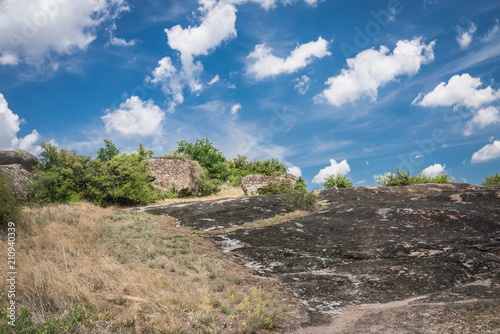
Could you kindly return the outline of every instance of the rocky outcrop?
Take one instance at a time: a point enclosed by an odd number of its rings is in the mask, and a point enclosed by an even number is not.
[[[8,165],[0,165],[0,173],[4,175],[11,180],[13,187],[13,191],[14,195],[18,197],[25,198],[28,196],[30,186],[36,181],[37,175],[26,170],[19,164],[12,164]]]
[[[498,323],[492,325],[486,320],[467,332],[463,321],[477,319],[479,314],[489,314],[490,319],[500,319],[500,186],[480,186],[465,184],[424,184],[401,187],[360,187],[320,191],[320,200],[324,206],[321,210],[304,217],[285,220],[281,223],[216,233],[216,231],[283,213],[284,207],[278,196],[259,196],[159,207],[145,211],[157,214],[167,214],[179,219],[181,224],[209,232],[211,238],[263,276],[270,276],[279,280],[302,299],[310,316],[309,325],[315,325],[332,320],[332,316],[339,314],[358,304],[388,304],[418,298],[419,303],[397,309],[402,312],[380,317],[379,313],[358,323],[351,331],[324,330],[323,333],[434,333],[433,328],[421,329],[422,324],[445,324],[451,328],[441,332],[472,333],[498,333]],[[371,320],[368,327],[365,321]]]
[[[37,158],[29,152],[19,149],[13,150],[0,150],[0,172],[10,180],[13,186],[13,194],[21,198],[26,198],[28,195],[30,186],[37,180],[37,174],[33,173],[32,172],[34,168],[39,162]]]
[[[196,185],[196,178],[203,175],[202,169],[199,163],[188,159],[172,157],[156,157],[152,158],[146,159],[150,175],[154,178],[153,184],[162,190],[169,191],[174,188],[175,188],[180,196],[186,196],[192,193]]]
[[[32,172],[34,167],[39,163],[38,159],[35,156],[28,152],[20,149],[16,149],[14,150],[0,150],[0,165],[7,165],[18,164],[28,172]]]
[[[246,196],[258,195],[259,190],[263,187],[271,183],[277,183],[281,182],[285,180],[289,180],[293,186],[294,184],[298,182],[298,178],[291,174],[287,173],[283,173],[282,177],[275,176],[257,175],[251,174],[253,175],[248,175],[242,178],[241,185],[244,192]]]

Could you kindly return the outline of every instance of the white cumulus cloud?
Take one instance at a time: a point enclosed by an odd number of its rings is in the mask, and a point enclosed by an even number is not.
[[[404,40],[398,41],[392,54],[387,47],[381,46],[379,50],[371,49],[365,50],[357,54],[355,58],[351,58],[347,60],[348,68],[342,70],[340,75],[328,79],[326,84],[330,86],[317,96],[314,100],[318,103],[327,103],[336,106],[340,106],[350,102],[352,103],[364,97],[370,97],[373,101],[376,100],[379,88],[394,80],[399,76],[404,75],[411,76],[416,74],[420,69],[421,65],[426,64],[434,60],[434,55],[433,50],[435,43],[434,41],[426,45],[420,37],[412,40]]]
[[[12,149],[19,148],[36,154],[40,152],[40,148],[36,146],[40,138],[39,134],[35,129],[29,134],[18,139],[17,135],[20,130],[21,119],[9,109],[8,103],[3,94],[0,93],[0,149]]]
[[[254,51],[249,54],[247,58],[251,61],[247,68],[247,72],[253,75],[258,79],[262,79],[267,77],[274,76],[284,73],[292,73],[310,64],[314,58],[319,58],[318,59],[332,54],[328,50],[328,41],[320,37],[319,36],[318,40],[299,45],[295,48],[287,58],[281,58],[272,54],[272,49],[264,44],[260,44],[255,47]]]
[[[300,168],[301,167],[295,166],[290,166],[292,167],[288,167],[287,172],[297,177],[298,177],[302,176],[302,172]]]
[[[435,164],[425,168],[422,172],[422,174],[430,177],[434,177],[438,175],[443,174],[445,171],[445,164],[444,166],[440,164]]]
[[[0,4],[0,52],[6,52],[27,61],[33,61],[52,52],[63,54],[79,49],[83,50],[96,39],[96,29],[105,22],[113,22],[120,12],[130,10],[125,0],[81,0],[77,1],[59,0],[42,0],[38,1],[28,0],[2,0]]]
[[[115,131],[123,135],[154,136],[159,136],[162,132],[162,123],[165,117],[165,113],[151,100],[143,101],[137,96],[132,96],[123,103],[122,102],[117,110],[106,110],[106,114],[102,118],[105,124],[106,131],[110,132]]]
[[[486,145],[478,151],[473,154],[471,159],[471,163],[477,163],[484,162],[500,158],[500,140],[496,140],[492,143]]]
[[[481,129],[490,125],[500,124],[500,112],[497,107],[489,106],[490,107],[483,108],[474,113],[474,117],[468,122],[466,130],[464,131],[464,135],[468,136],[472,134],[474,128],[478,128]]]
[[[306,75],[304,75],[300,78],[295,79],[296,84],[295,87],[299,92],[299,94],[303,95],[306,94],[310,87],[311,81],[311,79]]]
[[[468,47],[472,41],[473,40],[473,36],[477,29],[476,25],[475,24],[471,22],[468,29],[465,29],[461,27],[458,27],[458,35],[456,39],[461,48],[464,49]]]
[[[330,166],[324,168],[320,170],[318,174],[314,177],[312,182],[315,183],[323,183],[328,176],[333,175],[344,175],[348,174],[351,170],[349,165],[347,161],[345,160],[340,161],[342,162],[337,163],[335,159],[330,159]]]
[[[500,99],[500,90],[495,90],[490,86],[480,90],[482,83],[480,78],[476,78],[467,73],[460,75],[455,75],[449,79],[448,83],[442,82],[435,87],[434,90],[424,95],[420,94],[412,103],[415,104],[426,107],[449,106],[459,105],[473,108],[477,108],[492,101]]]
[[[198,77],[203,68],[200,62],[194,62],[194,56],[207,55],[223,42],[237,36],[235,26],[237,8],[232,4],[221,1],[216,4],[212,1],[202,1],[200,10],[203,14],[200,25],[193,27],[182,28],[179,24],[169,29],[165,29],[167,36],[169,46],[173,49],[179,51],[184,75],[192,91],[197,91],[202,89],[202,85],[199,81]]]

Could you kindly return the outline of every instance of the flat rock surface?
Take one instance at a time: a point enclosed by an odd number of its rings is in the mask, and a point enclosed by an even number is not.
[[[187,202],[164,205],[142,208],[141,210],[152,214],[167,215],[171,216],[180,220],[182,225],[205,231],[218,230],[230,227],[237,226],[260,219],[270,218],[281,213],[286,212],[286,207],[279,196],[255,196],[253,197],[229,198],[210,201],[198,202]]]
[[[308,326],[327,326],[307,329],[299,333],[353,333],[372,332],[397,333],[423,333],[422,319],[447,319],[446,314],[477,311],[494,313],[493,319],[498,319],[500,295],[500,186],[487,187],[464,184],[435,185],[429,184],[403,187],[360,187],[347,189],[322,191],[319,199],[326,204],[322,211],[277,225],[235,231],[210,236],[224,248],[243,260],[247,266],[255,268],[260,275],[275,277],[298,295],[305,304],[309,314]],[[218,201],[176,204],[165,208],[145,209],[152,213],[173,215],[184,225],[203,230],[215,230],[279,214],[285,208],[278,197],[252,197]],[[500,330],[500,323],[493,322],[480,330],[486,334],[491,328]],[[349,310],[358,315],[345,323]],[[363,306],[371,312],[356,312],[354,308]],[[388,305],[379,310],[372,305]],[[415,301],[398,304],[412,299],[417,297]],[[473,333],[478,328],[463,332]]]

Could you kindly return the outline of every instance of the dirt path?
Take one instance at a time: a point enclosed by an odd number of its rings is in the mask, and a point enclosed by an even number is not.
[[[316,327],[306,327],[289,334],[333,334],[384,333],[384,334],[445,333],[475,334],[480,333],[500,333],[500,305],[498,301],[499,286],[490,279],[468,284],[461,287],[462,292],[457,291],[427,295],[385,303],[363,304],[351,307],[345,308],[342,314],[335,316],[330,324]],[[477,299],[472,292],[476,289],[489,290],[490,300],[482,294]]]
[[[376,316],[384,312],[392,312],[396,309],[399,309],[403,307],[407,307],[410,303],[423,298],[423,296],[409,299],[380,304],[364,304],[347,308],[346,308],[342,314],[334,317],[332,323],[323,326],[315,327],[307,327],[294,332],[291,334],[329,334],[336,333],[334,334],[351,333],[359,333],[356,329],[358,321],[370,317]],[[397,334],[401,333],[399,328],[397,331],[386,331],[385,334]]]

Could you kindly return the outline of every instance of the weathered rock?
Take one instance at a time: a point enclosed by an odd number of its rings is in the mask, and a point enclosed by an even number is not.
[[[13,164],[9,165],[0,165],[0,173],[6,176],[12,181],[13,187],[13,191],[14,195],[22,198],[26,198],[29,192],[29,187],[37,180],[37,175],[26,170],[19,164]]]
[[[474,186],[467,184],[426,184],[403,187],[362,187],[321,191],[320,199],[326,206],[322,211],[281,224],[210,235],[215,241],[263,275],[277,278],[302,299],[309,309],[310,326],[329,321],[331,317],[354,305],[366,303],[388,303],[418,297],[430,296],[428,302],[451,307],[463,299],[475,310],[484,310],[493,314],[492,318],[498,319],[500,295],[500,186]],[[181,224],[204,230],[214,230],[229,226],[240,225],[255,219],[255,213],[272,215],[279,206],[276,196],[260,196],[248,198],[237,198],[230,201],[213,201],[201,203],[183,203],[181,207],[161,210],[157,207],[152,213],[172,215],[180,220]],[[426,305],[411,309],[413,319],[425,317],[430,308]],[[391,327],[394,323],[378,323],[377,326]],[[370,332],[364,328],[345,333]],[[426,331],[396,331],[402,333],[422,333]],[[259,199],[259,204],[247,201],[254,198]],[[237,211],[245,214],[235,217]]]
[[[178,192],[179,196],[186,196],[192,193],[196,184],[196,178],[203,175],[202,169],[199,163],[188,159],[172,157],[158,157],[146,159],[150,175],[154,178],[153,184],[162,190],[168,191],[175,187]]]
[[[271,183],[276,183],[281,182],[285,180],[290,180],[291,184],[293,185],[298,182],[298,178],[291,174],[287,173],[283,173],[281,177],[276,176],[254,175],[254,174],[243,177],[241,181],[241,185],[245,195],[249,196],[253,195],[257,195],[259,190],[263,187]]]
[[[35,156],[28,152],[20,149],[16,149],[14,150],[0,150],[0,165],[7,165],[18,164],[27,171],[32,172],[34,167],[39,163],[38,159]]]

